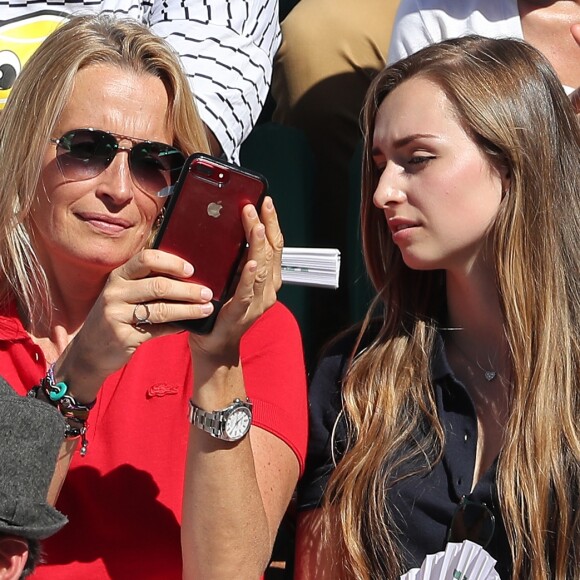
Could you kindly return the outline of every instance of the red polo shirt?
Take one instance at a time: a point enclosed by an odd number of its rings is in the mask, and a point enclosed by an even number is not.
[[[87,456],[83,457],[76,453],[56,507],[69,517],[69,524],[60,532],[44,542],[46,564],[39,567],[33,578],[66,580],[114,578],[181,580],[180,520],[184,467],[189,426],[186,416],[193,377],[187,332],[151,340],[139,347],[128,364],[105,381],[89,420]],[[254,424],[278,436],[295,452],[302,472],[306,448],[307,428],[306,381],[300,335],[295,319],[284,306],[277,304],[265,313],[248,331],[242,340],[241,353],[246,390],[254,405]],[[42,351],[31,340],[17,317],[15,308],[0,312],[0,374],[23,395],[45,375],[46,363]]]

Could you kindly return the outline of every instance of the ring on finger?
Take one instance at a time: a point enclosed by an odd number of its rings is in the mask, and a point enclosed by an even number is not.
[[[135,305],[133,312],[133,325],[137,328],[143,325],[147,325],[152,324],[151,320],[149,319],[150,315],[150,311],[148,305],[143,303],[140,303]]]

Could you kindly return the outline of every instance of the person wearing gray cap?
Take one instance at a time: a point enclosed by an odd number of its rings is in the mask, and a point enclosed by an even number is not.
[[[40,541],[59,531],[69,521],[63,514],[47,503],[47,494],[54,472],[60,446],[64,437],[65,425],[64,418],[56,409],[36,399],[19,396],[4,379],[0,376],[0,578],[8,580],[26,578],[34,569],[40,557]]]

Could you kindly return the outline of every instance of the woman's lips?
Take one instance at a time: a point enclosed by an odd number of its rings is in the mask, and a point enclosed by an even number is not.
[[[393,234],[397,233],[402,230],[410,228],[417,227],[418,224],[414,221],[404,218],[398,217],[388,218],[388,225],[390,229]]]
[[[405,218],[398,217],[388,218],[388,225],[392,235],[393,241],[397,242],[408,238],[412,234],[412,230],[418,227],[420,225],[416,222]]]
[[[133,225],[128,221],[121,218],[114,217],[110,215],[98,213],[81,213],[76,215],[83,221],[90,224],[94,228],[102,232],[112,234],[122,233],[124,231],[128,229]]]

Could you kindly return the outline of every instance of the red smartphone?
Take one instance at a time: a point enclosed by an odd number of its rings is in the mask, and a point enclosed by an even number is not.
[[[241,218],[242,207],[252,203],[259,212],[267,187],[266,178],[257,173],[204,154],[196,153],[187,159],[173,192],[167,203],[165,217],[152,246],[176,255],[190,262],[194,267],[194,274],[190,280],[212,289],[214,310],[210,316],[204,319],[178,321],[179,325],[195,333],[206,334],[211,332],[220,309],[235,290],[236,275],[244,258],[247,245]]]

